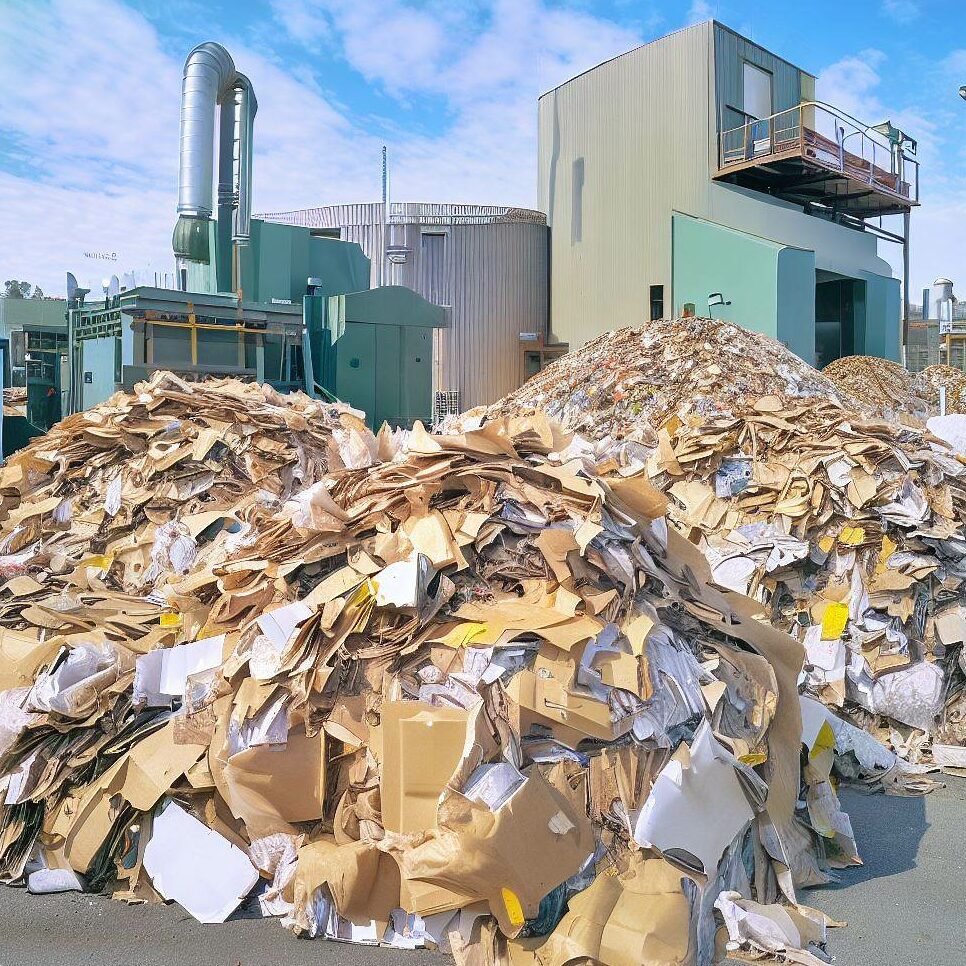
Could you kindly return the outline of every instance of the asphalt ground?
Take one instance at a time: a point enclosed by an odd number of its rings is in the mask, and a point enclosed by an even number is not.
[[[823,909],[848,927],[832,930],[829,950],[841,966],[960,966],[966,958],[966,780],[947,778],[947,787],[923,798],[865,796],[845,789],[841,798],[852,820],[864,866],[842,872],[840,883],[806,891],[800,900]],[[437,966],[450,958],[424,951],[413,952],[298,939],[274,921],[241,916],[221,925],[200,925],[177,905],[132,907],[101,897],[73,893],[32,897],[24,889],[0,888],[0,966],[171,966],[182,963],[206,966],[388,966],[402,957],[411,966],[421,963]]]
[[[830,931],[829,950],[841,966],[962,966],[966,957],[966,780],[944,775],[947,787],[918,798],[867,796],[845,789],[840,798],[850,816],[863,866],[841,872],[841,882],[805,891],[799,900],[822,909],[837,920],[847,920],[847,927]]]

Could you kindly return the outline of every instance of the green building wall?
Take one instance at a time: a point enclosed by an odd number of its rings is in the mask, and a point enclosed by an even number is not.
[[[321,294],[327,295],[368,289],[371,263],[358,244],[314,235],[309,228],[266,222],[256,219],[251,222],[250,244],[239,251],[244,301],[254,302],[291,301],[297,304],[305,294],[307,278],[314,277],[322,279]],[[231,245],[218,247],[219,230],[215,219],[208,223],[209,251],[215,254],[211,263],[189,263],[187,291],[211,294],[237,294],[232,290]]]
[[[715,318],[724,318],[779,340],[811,365],[816,363],[816,257],[814,251],[788,246],[676,212],[672,220],[672,251],[673,285],[679,306],[692,301],[698,315],[706,315],[708,294],[719,291],[731,304],[710,309]],[[858,272],[856,277],[837,276],[844,281],[854,283],[854,301],[851,308],[852,344],[846,350],[847,354],[866,354],[899,361],[900,357],[901,325],[900,280],[868,272]],[[824,281],[830,273],[820,273]]]
[[[50,328],[66,331],[67,327],[66,316],[66,301],[62,299],[27,299],[0,297],[0,337],[8,338],[11,331],[19,330],[26,326]]]
[[[79,394],[82,408],[87,409],[109,398],[115,391],[116,359],[118,338],[114,336],[105,336],[100,338],[86,339],[80,343],[82,355],[81,364],[81,379],[86,371],[91,373],[92,383],[81,383]]]
[[[796,248],[782,247],[778,253],[777,291],[778,295],[777,339],[808,363],[815,364],[815,329],[816,325],[815,298],[816,265],[814,252]]]
[[[672,256],[673,286],[679,305],[692,301],[699,316],[708,314],[708,296],[719,291],[730,304],[710,308],[714,317],[737,322],[745,327],[779,340],[807,361],[813,361],[815,334],[815,265],[813,252],[793,248],[676,212],[672,219]]]
[[[856,348],[856,353],[877,356],[899,362],[901,358],[901,284],[899,279],[866,273],[862,273],[865,283],[865,310],[863,322],[864,334],[864,349]]]

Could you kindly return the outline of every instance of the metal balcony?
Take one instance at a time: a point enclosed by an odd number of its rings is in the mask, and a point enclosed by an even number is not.
[[[745,124],[719,134],[719,160],[715,179],[754,189],[806,206],[814,205],[859,219],[906,212],[919,203],[919,167],[909,147],[910,141],[892,127],[892,137],[820,102],[807,102],[764,119],[749,119]]]

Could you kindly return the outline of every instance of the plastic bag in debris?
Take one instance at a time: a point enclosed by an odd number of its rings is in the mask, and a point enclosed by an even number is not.
[[[0,760],[4,757],[17,740],[27,726],[38,719],[40,715],[30,713],[24,710],[27,698],[30,692],[31,688],[17,688],[15,689],[0,690]]]
[[[152,564],[146,578],[148,582],[154,582],[163,573],[186,574],[191,567],[197,555],[197,546],[188,529],[184,524],[172,520],[158,527],[151,553]]]
[[[64,649],[49,669],[42,672],[31,689],[26,704],[28,710],[36,712],[52,712],[68,718],[83,718],[95,708],[100,692],[116,682],[122,671],[130,669],[123,664],[119,651],[110,642],[80,644],[70,649]]]
[[[749,948],[754,952],[771,954],[805,966],[821,966],[830,960],[818,957],[814,945],[826,942],[826,925],[834,924],[823,913],[806,906],[764,905],[742,897],[737,892],[723,891],[715,902],[715,906],[721,913],[729,933],[729,948]]]

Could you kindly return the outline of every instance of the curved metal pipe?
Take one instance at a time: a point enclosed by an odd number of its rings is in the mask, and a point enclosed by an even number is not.
[[[233,179],[236,202],[233,226],[232,241],[247,242],[250,237],[252,182],[253,126],[258,104],[251,83],[246,76],[238,73],[233,85],[229,101],[234,119],[233,158]]]
[[[214,151],[214,108],[237,76],[231,56],[222,45],[212,42],[206,42],[195,47],[186,58],[183,74],[181,112],[178,213],[194,217],[210,217],[212,213],[213,155]]]

